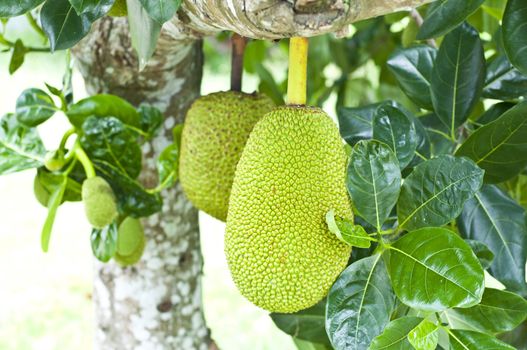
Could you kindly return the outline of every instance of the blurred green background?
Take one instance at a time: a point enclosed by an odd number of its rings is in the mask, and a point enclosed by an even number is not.
[[[92,349],[94,314],[91,300],[93,269],[93,260],[89,240],[90,228],[84,217],[83,209],[79,203],[67,203],[60,207],[54,228],[49,253],[43,253],[40,249],[40,231],[47,211],[36,202],[32,191],[34,170],[0,177],[0,350],[39,350]],[[266,312],[255,307],[239,294],[231,280],[223,252],[223,240],[224,224],[201,213],[200,222],[203,254],[205,259],[203,299],[207,321],[214,339],[222,349],[272,349],[280,350],[295,349],[291,338],[277,329]],[[60,87],[66,61],[64,51],[52,55],[33,53],[27,55],[24,65],[11,77],[8,72],[10,53],[0,53],[0,115],[14,111],[17,96],[25,89],[31,87],[45,88],[44,82]],[[207,57],[202,87],[203,94],[229,88],[228,66],[230,54],[225,45],[216,40],[205,45]],[[25,45],[42,46],[42,40],[29,29],[25,20],[21,18],[10,21],[6,35],[10,39],[23,38]],[[54,118],[38,128],[46,145],[52,147],[58,143],[60,136],[68,127],[66,119],[61,117]],[[76,72],[74,76],[74,90],[78,100],[86,95],[81,76]],[[247,76],[245,80],[245,91],[256,90],[256,77]],[[285,70],[285,61],[277,70]]]

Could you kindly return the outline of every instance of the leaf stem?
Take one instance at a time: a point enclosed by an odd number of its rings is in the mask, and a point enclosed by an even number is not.
[[[75,146],[75,155],[82,165],[85,171],[87,178],[91,178],[96,176],[95,170],[94,169],[93,164],[87,155],[78,142],[77,142]]]
[[[305,105],[307,98],[306,94],[307,92],[307,70],[308,48],[308,38],[294,37],[290,39],[289,60],[288,87],[287,94],[288,92],[288,103],[294,105]]]
[[[41,27],[40,27],[31,13],[32,12],[27,12],[26,15],[26,17],[30,25],[46,42],[48,39],[45,33]]]
[[[65,132],[60,142],[59,147],[60,150],[64,150],[66,145],[67,141],[71,135],[75,134],[75,128],[72,128]]]
[[[49,48],[32,47],[24,46],[27,52],[44,52],[48,53],[51,52]],[[6,39],[1,33],[0,35],[0,44],[2,44],[7,47],[12,48],[15,46],[15,43],[11,41]]]
[[[236,33],[233,33],[231,40],[232,53],[231,54],[231,91],[241,92],[242,90],[243,66],[245,49],[247,42],[246,38]]]

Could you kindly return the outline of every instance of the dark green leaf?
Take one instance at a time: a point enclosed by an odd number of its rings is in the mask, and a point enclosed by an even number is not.
[[[431,143],[430,138],[427,131],[421,121],[421,118],[417,118],[413,117],[413,122],[415,126],[417,137],[417,147],[414,158],[408,167],[414,167],[418,164],[425,160],[429,159],[431,156],[432,147]]]
[[[396,157],[389,147],[382,143],[371,140],[369,141],[361,141],[355,145],[348,166],[346,179],[347,187],[352,199],[355,208],[359,215],[372,225],[379,229],[387,219],[396,203],[399,195],[401,184],[401,174]]]
[[[326,224],[328,225],[328,229],[334,234],[342,241],[352,246],[360,248],[370,248],[371,243],[374,239],[371,238],[362,226],[353,224],[353,222],[341,217],[335,215],[333,208],[332,210],[328,211],[326,215]]]
[[[462,212],[464,203],[478,191],[482,184],[484,172],[474,164],[471,160],[447,155],[443,155],[424,162],[415,167],[411,174],[405,179],[397,205],[397,210],[400,227],[409,230],[430,226],[441,226],[455,219]]]
[[[86,14],[92,22],[104,16],[112,7],[115,1],[116,0],[69,0],[69,1],[78,15]]]
[[[45,191],[50,195],[56,190],[56,188],[62,185],[64,175],[50,172],[43,167],[42,167],[37,170],[37,180]],[[72,178],[68,177],[65,191],[61,202],[68,201],[81,201],[81,184]]]
[[[337,111],[340,133],[343,139],[350,145],[355,145],[358,141],[371,139],[373,136],[373,130],[372,121],[379,107],[385,105],[395,105],[395,103],[388,101],[380,103],[374,104],[362,107],[353,108],[341,107]]]
[[[164,149],[159,156],[157,162],[157,166],[159,178],[159,188],[165,188],[169,187],[173,185],[177,179],[178,175],[179,163],[179,159],[180,149],[179,144],[175,142]]]
[[[463,330],[451,330],[449,336],[450,334],[450,340],[451,350],[483,350],[481,349],[490,350],[516,350],[515,348],[501,341],[490,335],[473,331]]]
[[[448,134],[449,130],[441,121],[435,114],[429,114],[418,118],[423,125],[427,133],[430,143],[430,153],[432,157],[437,156],[443,154],[451,154],[455,148],[455,144],[450,138]]]
[[[140,0],[140,2],[152,19],[161,24],[169,20],[174,16],[178,9],[181,3],[181,0]]]
[[[525,263],[527,259],[527,229],[525,217],[525,210],[496,186],[486,185],[476,194],[474,198],[468,201],[458,221],[458,227],[463,237],[480,241],[486,244],[496,256],[490,267],[491,274],[506,286],[509,290],[519,293],[523,296],[527,296],[527,284],[525,280]]]
[[[46,1],[41,10],[40,17],[42,28],[48,37],[50,42],[51,51],[67,49],[72,47],[88,34],[91,26],[91,22],[88,15],[84,14],[79,16],[68,0],[54,0],[52,1]]]
[[[483,92],[483,96],[487,98],[502,100],[511,100],[527,94],[527,76],[522,74],[522,73],[512,66],[506,56],[500,55],[489,64],[487,68],[487,73],[485,85]]]
[[[397,157],[400,168],[403,169],[409,164],[414,157],[418,141],[415,126],[412,119],[406,116],[406,114],[397,108],[392,106],[385,105],[378,108],[372,122],[373,128],[373,138],[388,145]]]
[[[330,343],[325,330],[325,319],[326,299],[324,299],[313,307],[291,314],[275,313],[271,313],[270,316],[277,327],[286,333],[296,338],[322,344],[330,344]]]
[[[135,179],[139,174],[141,170],[142,158],[141,150],[135,134],[128,130],[124,124],[119,119],[112,117],[101,118],[97,117],[90,117],[82,124],[82,135],[80,139],[81,144],[91,160],[102,160],[111,164],[121,172],[127,174],[130,178]]]
[[[25,47],[23,43],[20,39],[17,39],[14,46],[12,50],[12,54],[11,59],[9,65],[9,73],[12,74],[18,70],[18,68],[20,68],[24,61],[25,55],[27,53],[27,49]]]
[[[451,30],[459,25],[468,17],[480,7],[484,0],[464,0],[460,2],[459,0],[440,0],[436,7],[427,14],[426,18],[417,35],[417,39],[421,40],[441,36],[451,31]]]
[[[0,3],[0,17],[13,17],[21,15],[35,8],[46,0],[2,0]]]
[[[523,0],[508,0],[505,12],[503,18],[502,27],[503,45],[506,53],[511,63],[524,74],[527,75],[527,56],[525,52],[527,49],[527,37],[525,27],[525,23],[527,23],[527,3]]]
[[[477,257],[480,262],[480,263],[484,269],[486,269],[490,267],[494,258],[494,253],[483,243],[479,241],[475,240],[465,239],[465,240],[469,245]]]
[[[425,319],[420,324],[410,331],[408,335],[408,339],[411,345],[417,350],[435,350],[437,347],[439,339],[439,329],[437,325]]]
[[[67,177],[62,175],[62,181],[55,189],[51,194],[48,203],[48,213],[44,224],[41,233],[41,248],[44,252],[48,252],[49,243],[52,230],[58,208],[62,202],[63,196],[66,189],[67,183]]]
[[[499,339],[513,346],[518,350],[527,350],[527,321],[522,323],[522,324],[512,331],[499,335]]]
[[[85,120],[89,117],[95,116],[98,117],[115,117],[125,124],[137,128],[141,128],[141,117],[137,110],[129,103],[125,100],[117,96],[113,95],[100,94],[89,97],[79,101],[71,106],[66,113],[71,123],[77,128],[81,128]]]
[[[107,262],[115,255],[117,248],[117,242],[118,230],[115,222],[102,229],[97,229],[93,228],[90,237],[91,246],[93,254],[97,259],[103,262]]]
[[[149,216],[161,210],[162,204],[162,200],[159,194],[155,193],[150,193],[144,189],[142,185],[127,175],[111,164],[100,160],[94,160],[94,165],[97,172],[109,182],[116,195],[120,212],[135,217],[144,217]]]
[[[384,332],[375,338],[369,348],[369,350],[412,350],[413,348],[409,342],[407,337],[408,333],[418,325],[424,319],[417,317],[406,316],[392,321],[384,328]]]
[[[23,91],[16,101],[16,113],[18,121],[28,127],[33,127],[42,123],[54,115],[57,109],[51,97],[45,92],[36,88],[31,88]]]
[[[454,138],[456,129],[467,120],[472,110],[481,96],[485,77],[485,61],[482,44],[477,31],[467,23],[445,36],[437,56],[431,79],[431,92],[434,109],[436,114],[449,129],[449,134]],[[458,3],[455,0],[449,2]]]
[[[152,19],[142,5],[140,0],[127,0],[128,21],[129,25],[131,39],[133,48],[136,50],[139,61],[139,67],[141,71],[146,66],[147,62],[154,53],[161,28],[161,24]]]
[[[521,324],[527,317],[527,301],[518,295],[510,292],[486,288],[482,300],[479,305],[464,309],[455,308],[446,312],[449,319],[454,318],[462,323],[455,328],[474,330],[486,333],[501,333],[511,331]]]
[[[491,106],[485,113],[481,115],[481,117],[477,119],[477,123],[483,125],[489,124],[497,119],[506,112],[517,104],[513,103],[507,102],[501,102]]]
[[[0,175],[3,175],[28,169],[42,166],[43,164],[46,151],[36,129],[32,128],[27,128],[19,123],[14,114],[8,114],[0,118]]]
[[[410,232],[395,242],[389,249],[389,260],[388,269],[394,290],[398,298],[405,304],[415,309],[427,311],[441,311],[453,307],[470,307],[480,302],[484,289],[484,272],[478,260],[468,245],[452,231],[442,228],[429,227]]]
[[[156,135],[162,124],[163,120],[163,115],[160,110],[155,107],[151,105],[145,104],[141,104],[137,110],[140,116],[140,124],[141,130],[147,134],[146,139],[152,139]]]
[[[390,315],[393,310],[395,300],[386,271],[384,262],[380,254],[359,260],[350,265],[339,277],[330,290],[328,297],[328,302],[326,314],[326,330],[333,346],[337,350],[353,349],[358,350],[367,349],[373,339],[381,333],[390,320]]]
[[[480,128],[469,137],[456,152],[456,155],[468,157],[475,161],[477,165],[485,170],[485,182],[490,183],[497,183],[505,181],[517,175],[527,164],[527,102],[523,102],[510,109],[495,121]]]
[[[394,74],[404,93],[415,103],[421,107],[430,110],[432,109],[432,102],[430,92],[430,81],[435,60],[437,53],[437,49],[431,47],[426,45],[421,45],[396,51],[389,59],[387,63],[389,68]]]

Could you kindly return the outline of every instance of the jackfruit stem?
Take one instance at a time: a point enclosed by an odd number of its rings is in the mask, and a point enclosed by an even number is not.
[[[75,148],[75,155],[82,165],[85,171],[87,178],[91,178],[96,176],[96,174],[93,165],[91,161],[85,152],[80,145],[77,144]]]
[[[242,90],[243,64],[244,60],[244,55],[247,39],[244,37],[236,33],[233,33],[231,40],[232,51],[231,56],[231,91],[241,92]]]
[[[288,96],[288,104],[295,105],[306,105],[307,77],[308,44],[308,38],[294,37],[290,38],[289,61],[288,86],[287,92]]]

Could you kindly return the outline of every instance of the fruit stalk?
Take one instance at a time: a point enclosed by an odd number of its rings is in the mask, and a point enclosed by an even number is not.
[[[290,39],[289,60],[288,87],[287,91],[288,97],[288,104],[293,105],[306,105],[307,77],[308,38],[294,37]]]
[[[231,91],[241,92],[242,85],[243,69],[244,54],[247,41],[246,38],[234,32],[231,38],[232,51],[231,57]]]

